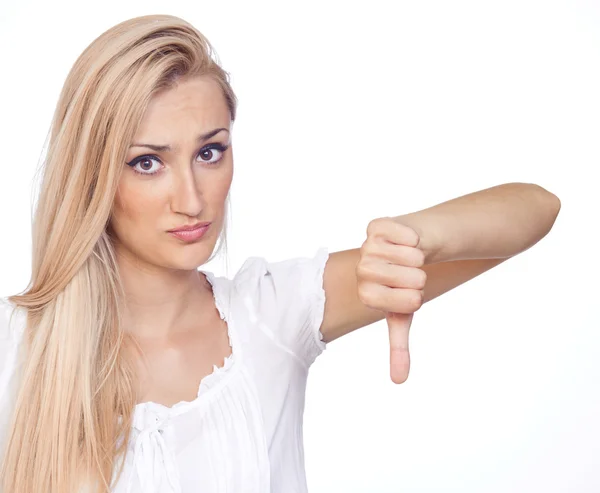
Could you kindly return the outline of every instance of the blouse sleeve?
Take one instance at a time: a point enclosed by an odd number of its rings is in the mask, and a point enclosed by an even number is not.
[[[0,298],[0,458],[3,452],[5,437],[13,404],[14,396],[14,378],[16,371],[18,351],[23,333],[25,319],[21,310],[16,309],[14,305],[5,298]]]
[[[320,248],[313,257],[299,257],[271,263],[260,257],[251,257],[246,260],[234,278],[234,285],[243,298],[246,306],[261,329],[279,345],[295,356],[308,368],[325,348],[320,328],[324,316],[325,302],[325,292],[323,286],[323,276],[326,263],[329,257],[327,248]]]

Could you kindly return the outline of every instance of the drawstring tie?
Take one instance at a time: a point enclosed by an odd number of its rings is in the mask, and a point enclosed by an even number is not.
[[[160,493],[182,493],[178,469],[173,455],[162,436],[169,417],[162,419],[143,408],[143,415],[140,420],[134,418],[134,427],[140,431],[135,442],[133,466],[126,493],[131,493],[132,489],[134,476],[138,476],[142,493],[159,493],[162,477],[166,477],[169,490],[161,489]],[[137,421],[142,421],[138,425]]]

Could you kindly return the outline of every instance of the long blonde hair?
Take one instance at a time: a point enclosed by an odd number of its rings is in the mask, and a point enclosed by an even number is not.
[[[33,222],[33,251],[31,280],[25,292],[8,298],[12,303],[25,309],[27,314],[18,391],[0,474],[0,490],[6,493],[60,493],[80,491],[108,492],[124,469],[115,465],[127,450],[136,398],[136,378],[133,363],[124,350],[125,334],[120,323],[123,292],[108,228],[114,199],[127,150],[152,96],[183,78],[200,75],[212,76],[221,86],[233,120],[235,116],[236,100],[227,74],[221,67],[208,40],[190,24],[174,16],[151,15],[134,18],[114,26],[91,43],[75,62],[64,84],[53,119],[43,171],[43,180]]]

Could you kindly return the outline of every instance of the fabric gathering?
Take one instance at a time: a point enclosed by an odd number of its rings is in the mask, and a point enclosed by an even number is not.
[[[322,246],[313,258],[297,258],[271,263],[260,257],[248,258],[231,280],[203,270],[212,287],[216,306],[222,318],[227,322],[231,351],[224,364],[202,379],[196,400],[176,403],[171,408],[151,401],[136,404],[130,448],[125,457],[124,471],[113,493],[180,493],[185,490],[212,493],[231,491],[258,492],[280,491],[303,493],[307,491],[303,451],[303,416],[308,369],[325,347],[319,331],[324,309],[323,273],[328,257],[328,250]],[[0,304],[0,430],[4,436],[17,380],[24,315],[3,298]]]

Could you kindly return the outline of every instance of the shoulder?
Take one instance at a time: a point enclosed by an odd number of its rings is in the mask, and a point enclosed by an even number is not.
[[[320,247],[313,256],[296,257],[275,261],[271,261],[264,257],[255,256],[247,258],[233,278],[233,284],[240,289],[256,287],[267,282],[276,283],[281,286],[289,286],[293,288],[303,287],[297,283],[311,282],[316,277],[322,277],[324,268],[329,256],[328,248]]]
[[[314,360],[325,348],[320,331],[324,313],[325,295],[323,284],[324,269],[329,257],[328,249],[322,246],[311,256],[289,258],[277,261],[271,261],[264,257],[250,257],[245,261],[232,280],[233,296],[241,304],[240,311],[246,315],[244,322],[258,327],[262,333],[303,361],[305,366],[310,366]]]

